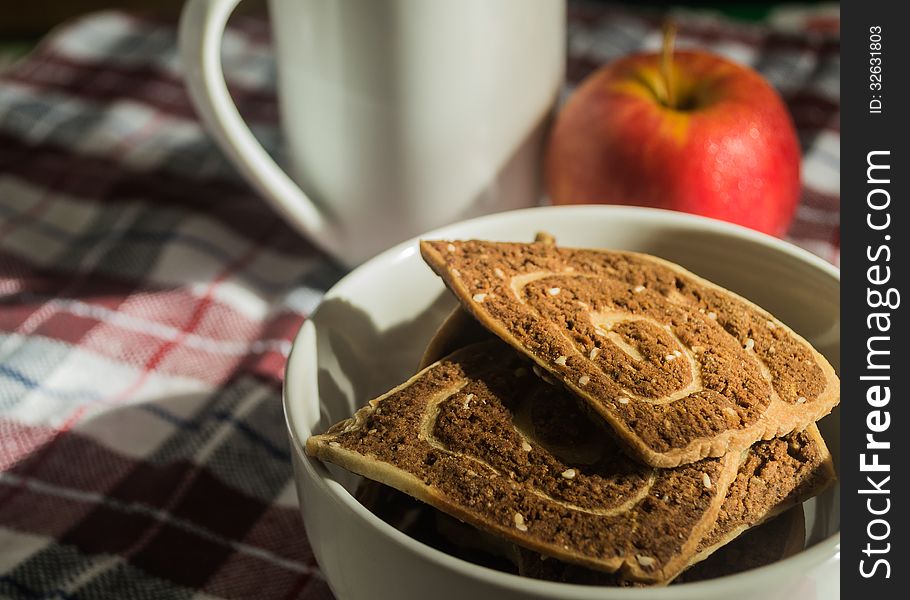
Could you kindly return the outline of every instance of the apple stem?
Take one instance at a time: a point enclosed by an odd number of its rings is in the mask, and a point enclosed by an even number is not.
[[[675,36],[677,27],[673,20],[668,19],[663,26],[663,34],[661,64],[661,75],[663,80],[665,96],[665,102],[668,107],[675,108],[676,104],[675,92],[673,82],[672,62],[673,58]]]

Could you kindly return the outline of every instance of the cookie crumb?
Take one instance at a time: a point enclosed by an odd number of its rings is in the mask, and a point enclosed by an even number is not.
[[[653,567],[656,563],[656,559],[652,557],[639,554],[636,555],[636,559],[640,566],[644,568],[649,568]]]
[[[523,515],[519,513],[514,513],[513,519],[515,526],[518,530],[524,532],[528,531],[528,527],[525,523]]]

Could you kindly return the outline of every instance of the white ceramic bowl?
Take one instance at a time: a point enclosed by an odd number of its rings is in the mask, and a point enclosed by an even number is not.
[[[329,585],[341,600],[484,599],[714,600],[830,599],[839,597],[839,490],[833,489],[806,504],[807,550],[778,563],[729,577],[659,589],[619,589],[544,582],[490,570],[437,551],[389,526],[360,505],[352,496],[358,477],[305,456],[302,448],[307,437],[352,414],[355,408],[411,376],[427,341],[455,301],[420,258],[416,238],[388,250],[352,272],[332,288],[299,333],[287,365],[284,400],[301,509],[311,545]],[[838,368],[839,352],[839,272],[823,260],[784,242],[734,225],[678,213],[629,207],[575,206],[538,208],[498,214],[456,224],[426,234],[423,238],[478,239],[529,241],[541,229],[553,234],[561,245],[635,250],[665,257],[760,304],[805,337]],[[819,424],[838,465],[839,457],[839,424],[837,409]]]

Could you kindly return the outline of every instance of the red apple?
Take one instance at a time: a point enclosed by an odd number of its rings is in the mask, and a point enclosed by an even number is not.
[[[709,53],[696,51],[672,52],[672,41],[665,40],[665,53],[635,54],[610,63],[588,77],[572,95],[556,119],[547,148],[546,165],[547,188],[553,204],[598,203],[638,205],[679,210],[733,222],[775,235],[784,235],[792,219],[800,194],[800,149],[791,117],[777,92],[754,70]]]

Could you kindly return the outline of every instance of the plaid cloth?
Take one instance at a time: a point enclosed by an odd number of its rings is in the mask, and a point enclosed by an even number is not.
[[[56,30],[27,58],[0,76],[0,596],[18,598],[329,598],[331,594],[313,559],[297,511],[280,399],[282,369],[294,334],[328,287],[344,273],[284,224],[242,181],[200,127],[183,87],[175,46],[175,24],[110,12],[91,15]],[[803,201],[790,237],[836,263],[839,214],[839,41],[835,34],[730,23],[699,15],[681,15],[680,47],[697,43],[759,68],[783,93],[798,125],[805,153]],[[273,86],[275,71],[265,18],[235,18],[224,40],[224,65],[234,97],[260,141],[280,158],[278,118]],[[592,5],[573,5],[570,15],[568,89],[598,65],[634,49],[659,46],[659,20]]]

